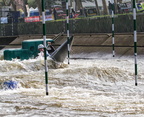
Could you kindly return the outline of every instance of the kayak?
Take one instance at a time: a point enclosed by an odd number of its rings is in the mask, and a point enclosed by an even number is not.
[[[67,43],[68,45],[68,40],[66,41],[62,44],[51,54],[51,58],[55,61],[59,62],[63,62],[68,54],[68,50]],[[69,40],[69,44],[70,48],[71,48],[73,41],[73,36],[71,36]]]

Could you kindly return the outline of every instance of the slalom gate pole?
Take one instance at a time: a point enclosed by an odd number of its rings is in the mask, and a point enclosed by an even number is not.
[[[69,34],[69,11],[68,4],[68,0],[66,0],[66,9],[67,19],[66,17],[67,21],[67,25],[66,23],[67,27],[66,25],[67,29],[67,41],[68,55],[68,64],[70,64],[69,60],[70,58],[70,51],[69,38],[70,37]]]
[[[135,64],[135,86],[139,85],[137,83],[137,74],[138,76],[137,67],[137,32],[136,19],[136,2],[137,1],[133,0],[133,16],[134,30],[134,50]]]
[[[42,0],[42,18],[43,32],[43,37],[44,51],[44,56],[45,70],[45,76],[46,90],[46,95],[48,95],[48,68],[47,61],[46,48],[46,31],[45,18],[45,7],[44,9],[45,0]]]
[[[113,50],[112,54],[113,52],[113,57],[115,57],[115,43],[114,30],[114,0],[112,0],[112,52]]]

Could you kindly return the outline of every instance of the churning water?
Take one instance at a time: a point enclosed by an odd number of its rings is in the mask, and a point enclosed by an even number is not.
[[[49,69],[48,73],[49,85],[49,94],[47,97],[45,94],[45,77],[44,64],[43,59],[39,58],[37,59],[33,59],[21,61],[17,60],[10,61],[0,60],[0,81],[1,85],[0,94],[0,116],[3,117],[144,117],[144,60],[139,58],[138,63],[138,86],[135,86],[134,75],[134,60],[129,58],[115,59],[117,58],[105,59],[84,59],[70,60],[70,64],[68,66],[66,61],[62,64],[56,63],[50,59],[48,59]],[[13,80],[18,82],[18,88],[11,90],[4,90],[3,83],[9,80]]]

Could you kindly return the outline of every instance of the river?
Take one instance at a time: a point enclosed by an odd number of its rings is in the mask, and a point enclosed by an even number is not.
[[[10,61],[0,60],[0,83],[1,87],[0,100],[0,116],[3,117],[144,117],[144,67],[144,60],[141,58],[138,59],[138,86],[135,86],[134,73],[134,62],[133,58],[128,58],[124,57],[120,59],[116,58],[82,59],[70,59],[70,64],[68,65],[66,60],[62,63],[56,63],[50,59],[48,59],[49,69],[48,73],[49,85],[49,96],[46,95],[45,86],[45,77],[43,59],[40,58],[21,61],[17,60]],[[18,81],[18,88],[11,90],[10,89],[6,90],[3,86],[3,83],[9,80]]]

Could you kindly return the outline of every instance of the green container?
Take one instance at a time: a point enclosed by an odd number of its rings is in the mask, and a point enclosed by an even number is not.
[[[30,57],[35,58],[38,54],[39,53],[38,46],[39,44],[43,44],[43,39],[34,39],[32,40],[26,40],[22,42],[22,49],[28,49],[30,52],[29,56],[30,54]],[[46,39],[46,44],[48,42],[52,42],[53,44],[54,40],[52,39]]]
[[[7,49],[9,50],[4,50],[4,60],[8,60],[17,59],[24,60],[25,59],[29,59],[30,57],[30,53],[28,49]]]

